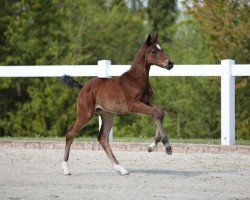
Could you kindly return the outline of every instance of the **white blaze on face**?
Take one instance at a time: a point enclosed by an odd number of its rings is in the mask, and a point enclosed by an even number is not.
[[[156,44],[156,46],[160,51],[162,49],[159,44]]]

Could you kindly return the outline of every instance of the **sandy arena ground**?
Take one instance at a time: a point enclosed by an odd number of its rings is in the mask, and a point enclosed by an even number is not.
[[[63,150],[7,149],[0,149],[0,199],[85,199],[110,200],[131,199],[136,200],[159,199],[250,199],[250,155],[236,154],[200,154],[196,153],[186,154],[174,154],[170,157],[163,152],[114,152],[121,164],[131,173],[126,176],[121,176],[114,171],[108,159],[103,151],[94,151],[72,150],[69,164],[72,173],[71,177],[62,175],[60,168]]]

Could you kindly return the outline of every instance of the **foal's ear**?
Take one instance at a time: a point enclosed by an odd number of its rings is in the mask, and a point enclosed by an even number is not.
[[[145,44],[146,46],[150,46],[151,42],[152,39],[150,34],[149,34],[146,40]]]
[[[158,33],[155,33],[154,37],[152,39],[152,43],[157,43],[158,35]]]

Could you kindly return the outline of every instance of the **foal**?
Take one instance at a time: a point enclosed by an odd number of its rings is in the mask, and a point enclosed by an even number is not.
[[[115,114],[128,114],[133,113],[151,116],[155,121],[157,125],[157,128],[154,142],[149,146],[148,151],[152,152],[159,142],[162,141],[165,146],[167,154],[172,155],[172,149],[162,124],[164,116],[164,110],[150,103],[153,92],[149,82],[149,73],[151,65],[156,65],[169,70],[173,68],[174,63],[169,59],[162,49],[157,43],[157,33],[154,37],[148,36],[146,42],[141,47],[137,53],[133,61],[130,69],[119,77],[115,78],[94,78],[87,82],[84,86],[74,80],[69,76],[64,75],[62,79],[69,86],[81,89],[80,93],[77,100],[77,116],[76,120],[68,130],[66,137],[66,143],[63,163],[62,164],[62,169],[65,175],[70,175],[67,162],[69,158],[70,147],[76,134],[84,127],[86,126],[96,113],[102,118],[102,125],[98,136],[98,140],[111,162],[115,170],[124,175],[128,174],[128,171],[119,164],[110,147],[108,135],[113,124]]]

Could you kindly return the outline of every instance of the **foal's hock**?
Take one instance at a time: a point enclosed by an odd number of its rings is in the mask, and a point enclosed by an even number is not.
[[[102,125],[97,138],[107,155],[116,171],[124,175],[128,174],[128,171],[119,164],[110,147],[108,135],[113,124],[115,114],[128,114],[133,113],[151,116],[155,121],[157,125],[155,139],[148,149],[148,152],[152,152],[159,142],[162,141],[166,148],[166,153],[171,156],[172,152],[172,148],[162,124],[164,116],[164,111],[159,107],[152,104],[151,99],[153,92],[149,80],[149,73],[151,65],[156,65],[169,70],[173,68],[174,63],[170,60],[161,47],[157,42],[158,34],[152,37],[149,35],[145,43],[141,47],[137,53],[131,65],[130,69],[119,77],[107,79],[103,78],[94,78],[83,85],[74,80],[69,76],[63,76],[62,81],[70,87],[75,87],[81,89],[77,101],[77,117],[74,123],[68,130],[66,136],[66,141],[64,157],[62,168],[65,175],[69,175],[68,163],[70,147],[76,134],[92,119],[95,113],[101,117],[102,121]]]

